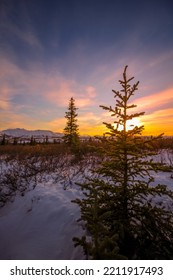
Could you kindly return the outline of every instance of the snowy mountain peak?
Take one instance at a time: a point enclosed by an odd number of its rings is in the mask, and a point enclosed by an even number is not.
[[[27,130],[23,128],[17,128],[15,129],[7,129],[2,131],[1,133],[4,134],[9,135],[7,136],[22,137],[22,136],[29,137],[33,136],[38,137],[44,136],[53,137],[58,137],[62,136],[62,133],[57,133],[47,130]]]

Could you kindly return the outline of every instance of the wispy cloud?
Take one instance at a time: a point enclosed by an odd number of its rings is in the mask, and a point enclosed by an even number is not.
[[[5,110],[9,110],[11,106],[10,107],[10,102],[8,100],[4,100],[0,99],[0,109]]]
[[[165,105],[168,104],[172,104],[173,107],[173,88],[171,88],[157,93],[151,94],[147,96],[135,99],[133,103],[137,105],[137,108],[141,110],[145,110],[150,111],[150,110],[155,111],[156,109],[162,107],[163,109]]]
[[[24,70],[19,67],[11,62],[4,59],[0,66],[0,74],[1,84],[0,86],[1,96],[13,96],[20,93],[24,96],[28,94],[31,97],[40,96],[49,102],[53,102],[59,106],[66,106],[67,102],[70,98],[72,96],[78,100],[79,106],[83,107],[92,104],[94,100],[97,95],[96,88],[91,85],[83,85],[78,83],[74,80],[65,78],[60,74],[56,72],[47,73],[40,68],[42,67],[35,67],[34,62],[32,66],[31,64],[29,70]]]
[[[10,93],[10,87],[9,89],[8,85],[4,85],[3,82],[0,88],[0,109],[3,110],[9,110],[11,108]]]
[[[5,44],[5,40],[7,45],[9,45],[9,40],[14,37],[15,41],[20,40],[20,42],[23,42],[29,45],[30,47],[37,48],[42,51],[43,47],[36,33],[33,24],[32,26],[32,21],[25,5],[20,5],[20,10],[17,9],[14,17],[11,11],[14,11],[16,7],[16,3],[7,3],[3,2],[1,6],[0,15],[0,24],[1,32],[5,35],[4,39],[5,38],[4,42]],[[19,16],[17,20],[21,20],[23,24],[21,25],[17,24],[14,20],[15,16]]]
[[[39,122],[38,117],[40,113],[40,125],[41,123],[41,117],[45,111],[48,112],[44,116],[45,125],[48,125],[49,120],[54,119],[52,112],[57,106],[57,115],[60,119],[49,123],[50,127],[58,129],[58,127],[62,129],[61,116],[64,117],[64,113],[68,106],[69,101],[72,96],[75,98],[77,107],[81,109],[85,109],[95,104],[95,100],[97,96],[96,88],[94,86],[87,84],[79,84],[74,80],[65,78],[57,71],[46,72],[38,65],[34,63],[30,64],[30,68],[26,70],[21,69],[19,66],[4,58],[0,66],[0,96],[1,120],[4,120],[10,112],[10,116],[15,115],[14,121],[11,117],[11,123],[13,123],[13,127],[18,124],[19,125],[23,123],[22,121],[24,114],[27,119],[28,126],[29,125],[34,122],[32,120],[35,116]],[[8,117],[8,123],[10,123],[10,117]],[[21,122],[18,121],[21,116]],[[17,121],[15,121],[16,117]]]
[[[65,79],[61,77],[52,77],[50,81],[48,79],[46,84],[49,85],[46,92],[45,93],[45,97],[48,101],[63,107],[68,105],[68,102],[71,97],[74,97],[76,101],[76,105],[79,107],[85,107],[94,104],[94,100],[96,96],[97,95],[96,90],[93,86],[87,85],[83,85],[77,84],[77,81]]]
[[[147,124],[149,123],[156,124],[156,123],[164,125],[164,124],[168,123],[173,125],[173,108],[167,108],[169,109],[164,109],[156,111],[143,117],[144,122]],[[163,128],[164,130],[164,127]]]

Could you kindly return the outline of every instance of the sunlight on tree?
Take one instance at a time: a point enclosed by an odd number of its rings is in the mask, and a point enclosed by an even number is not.
[[[130,130],[134,127],[144,126],[143,125],[143,124],[141,120],[139,119],[141,118],[136,118],[132,120],[127,120],[126,124],[126,128],[128,132]],[[123,125],[119,125],[118,130],[121,130],[119,131],[123,130]],[[113,128],[115,129],[117,125],[118,124],[113,124]]]

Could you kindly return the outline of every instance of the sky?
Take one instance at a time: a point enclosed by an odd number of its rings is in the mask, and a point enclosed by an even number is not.
[[[145,115],[135,122],[145,126],[144,135],[157,135],[161,133],[173,136],[173,2],[168,0],[133,0],[129,1],[113,0],[0,0],[0,130],[4,130],[9,128],[42,129],[58,132],[62,132],[66,124],[65,114],[67,110],[70,98],[74,97],[77,109],[79,130],[81,135],[97,135],[105,132],[105,126],[101,123],[115,120],[104,110],[98,105],[115,106],[115,99],[111,89],[120,90],[120,81],[124,68],[128,64],[127,72],[129,77],[134,76],[132,83],[139,81],[138,90],[130,102],[137,104],[136,112],[145,111]]]

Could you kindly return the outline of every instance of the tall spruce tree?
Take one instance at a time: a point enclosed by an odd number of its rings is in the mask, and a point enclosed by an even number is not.
[[[78,109],[75,105],[75,101],[73,97],[71,97],[69,103],[68,110],[65,114],[65,118],[67,119],[66,127],[64,129],[64,142],[72,148],[74,148],[78,145],[79,141],[79,131],[77,121],[77,115],[78,117],[77,110]]]
[[[86,182],[80,185],[84,193],[84,198],[73,201],[79,205],[81,210],[81,218],[85,223],[87,234],[81,238],[75,237],[74,240],[76,246],[81,245],[89,258],[98,259],[117,259],[121,258],[134,259],[173,259],[173,219],[171,207],[173,207],[173,193],[167,186],[154,183],[154,173],[159,170],[159,165],[151,159],[154,154],[152,150],[154,141],[157,141],[162,136],[146,138],[140,136],[145,126],[133,126],[127,130],[127,121],[132,120],[137,117],[144,115],[144,112],[138,113],[132,113],[136,106],[130,103],[130,99],[138,88],[139,82],[132,84],[130,83],[133,78],[127,78],[127,65],[123,73],[123,79],[119,81],[122,88],[120,91],[113,91],[116,102],[114,107],[110,106],[99,106],[109,112],[114,119],[113,123],[103,123],[107,126],[108,131],[104,137],[99,140],[102,141],[102,148],[99,152],[103,158],[101,165],[93,171],[93,176],[86,178]]]

